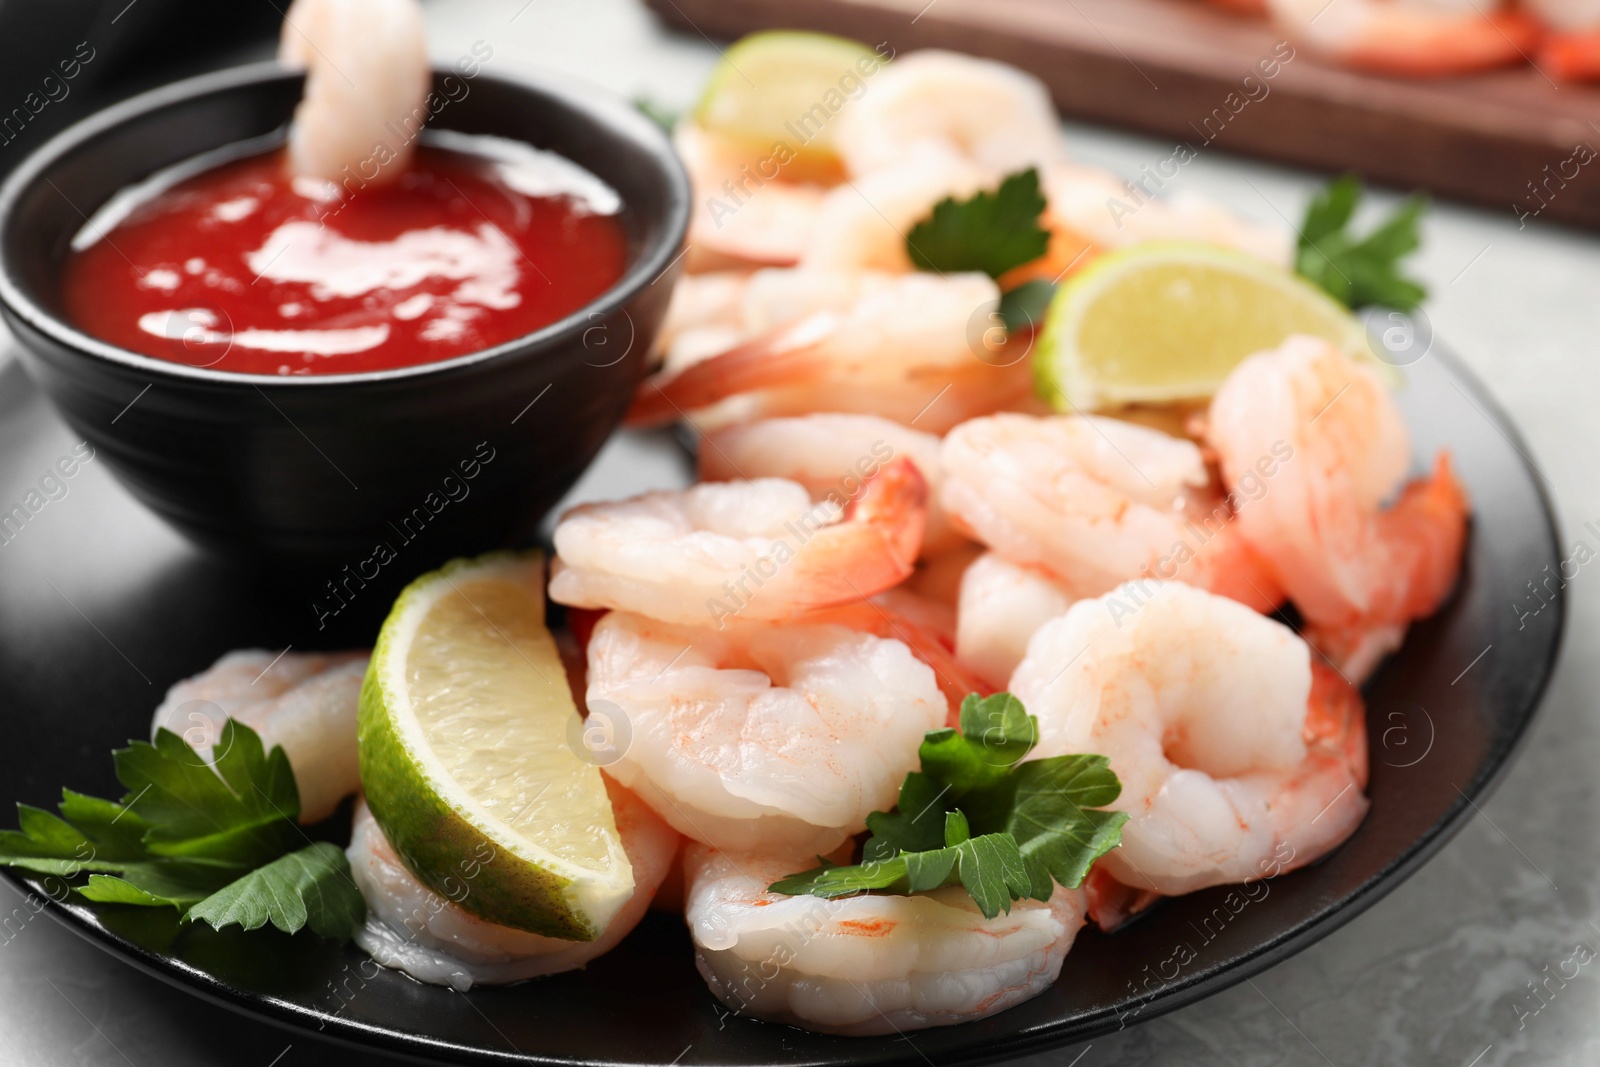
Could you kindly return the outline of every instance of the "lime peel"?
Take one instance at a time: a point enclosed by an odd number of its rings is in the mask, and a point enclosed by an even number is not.
[[[413,582],[401,594],[380,632],[360,697],[360,767],[366,801],[396,852],[420,881],[481,920],[579,942],[597,939],[633,891],[633,877],[598,768],[581,759],[566,742],[578,713],[553,639],[544,625],[543,560],[539,554],[499,553],[452,563]]]

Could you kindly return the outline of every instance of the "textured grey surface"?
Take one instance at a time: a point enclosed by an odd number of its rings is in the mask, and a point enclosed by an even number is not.
[[[1026,1061],[1053,1067],[1153,1064],[1216,1067],[1431,1064],[1465,1067],[1600,1063],[1600,894],[1600,821],[1595,817],[1600,734],[1593,708],[1600,689],[1600,568],[1583,567],[1568,585],[1570,624],[1567,647],[1541,717],[1518,763],[1481,814],[1416,877],[1341,931],[1253,982],[1120,1034]],[[1600,537],[1583,526],[1600,522],[1600,443],[1593,405],[1600,388],[1600,239],[1514,216],[1438,204],[1430,215],[1417,268],[1434,291],[1428,307],[1435,331],[1481,375],[1521,428],[1561,510],[1568,550],[1580,539],[1600,553]],[[248,1065],[291,1067],[382,1062],[234,1016],[130,969],[42,916],[33,918],[9,888],[0,887],[0,921],[15,902],[22,909],[0,929],[0,1064]],[[446,61],[480,38],[496,49],[491,68],[534,64],[560,68],[625,95],[646,95],[669,108],[687,104],[717,53],[699,36],[666,34],[629,0],[469,0],[430,6],[435,54]],[[1268,222],[1298,217],[1318,177],[1229,158],[1224,134],[1169,185],[1212,195],[1247,216]],[[1166,143],[1074,126],[1069,131],[1077,156],[1131,175],[1171,154]],[[671,462],[641,462],[636,443],[613,446],[578,490],[583,496],[610,495],[676,477]]]

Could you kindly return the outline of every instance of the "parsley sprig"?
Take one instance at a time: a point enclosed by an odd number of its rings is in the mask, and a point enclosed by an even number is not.
[[[995,191],[981,191],[966,199],[947,197],[937,203],[929,216],[916,224],[906,237],[906,250],[914,265],[920,270],[942,272],[982,272],[994,278],[1046,254],[1050,233],[1038,222],[1046,206],[1036,169],[1030,168],[1006,177]]]
[[[364,920],[365,906],[342,849],[324,841],[295,849],[305,840],[294,821],[299,812],[298,792],[288,760],[280,746],[266,752],[258,735],[247,726],[228,719],[215,746],[214,770],[174,732],[159,730],[154,744],[138,741],[112,754],[117,777],[128,793],[118,802],[63,789],[58,816],[31,805],[18,804],[19,830],[0,832],[0,864],[68,879],[87,878],[73,887],[84,899],[106,903],[175,907],[183,912],[183,922],[202,920],[219,929],[235,923],[250,931],[268,923],[290,934],[307,927],[325,938],[348,939]]]
[[[1296,250],[1296,271],[1353,310],[1375,305],[1406,312],[1415,309],[1427,295],[1423,285],[1400,274],[1400,261],[1420,246],[1418,224],[1429,203],[1421,194],[1409,197],[1386,219],[1360,239],[1347,230],[1363,195],[1362,182],[1352,174],[1332,180],[1308,205]]]
[[[1300,229],[1295,259],[1296,272],[1353,310],[1375,305],[1402,311],[1414,310],[1427,296],[1424,286],[1401,273],[1401,262],[1420,246],[1419,223],[1429,204],[1420,194],[1407,198],[1389,217],[1361,237],[1350,232],[1350,224],[1365,192],[1359,177],[1349,174],[1333,180],[1312,198]],[[966,199],[944,198],[906,236],[906,251],[917,269],[942,272],[979,271],[997,279],[1007,272],[1046,254],[1050,232],[1039,222],[1047,204],[1034,168],[1008,175],[994,191],[981,191]],[[1036,278],[1003,293],[999,313],[1008,333],[1037,327],[1056,289],[1052,283]]]
[[[1069,888],[1079,886],[1094,862],[1119,844],[1126,813],[1098,810],[1116,799],[1122,787],[1102,755],[1069,755],[1022,762],[1038,741],[1038,723],[1009,692],[982,698],[972,693],[962,703],[959,728],[927,732],[919,751],[921,770],[906,775],[894,811],[870,813],[861,863],[844,866],[828,864],[786,877],[769,886],[774,893],[832,898],[870,891],[911,894],[951,885],[963,886],[987,918],[993,918],[1021,899],[1048,900],[1056,883]]]

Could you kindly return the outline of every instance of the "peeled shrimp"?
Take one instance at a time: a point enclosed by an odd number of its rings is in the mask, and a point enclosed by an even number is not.
[[[1366,814],[1367,748],[1360,694],[1324,666],[1313,669],[1309,647],[1289,628],[1226,599],[1180,583],[1131,582],[1098,599],[1082,601],[1037,632],[1011,682],[1011,690],[1039,720],[1040,741],[1031,758],[1078,752],[1103,753],[1123,785],[1113,808],[1130,813],[1119,847],[1100,861],[1108,873],[1128,886],[1174,896],[1212,885],[1255,880],[1315,861],[1349,837]]]
[[[1071,589],[1088,596],[1102,593],[1122,581],[1142,575],[1182,580],[1229,595],[1263,611],[1278,604],[1277,586],[1234,528],[1231,514],[1211,493],[1201,451],[1191,442],[1123,421],[1101,417],[1000,414],[965,422],[947,434],[940,451],[944,477],[940,500],[955,523],[1011,561],[1043,569]]]
[[[937,434],[964,419],[1018,402],[1031,395],[1031,376],[1025,361],[1004,355],[988,326],[1000,296],[994,282],[982,274],[855,276],[809,272],[808,277],[831,277],[835,281],[817,286],[838,302],[767,330],[727,351],[655,377],[642,385],[629,416],[634,423],[663,422],[691,415],[704,427],[699,412],[736,399],[741,403],[734,416],[710,422],[744,421],[754,418],[821,412],[872,413]],[[832,287],[852,284],[849,278],[861,279],[854,295]]]
[[[294,174],[339,183],[354,179],[363,184],[390,181],[403,172],[415,145],[416,135],[429,113],[425,103],[431,81],[423,15],[417,0],[295,0],[286,13],[278,57],[286,65],[307,70],[304,94],[289,131],[289,161]]]
[[[1291,263],[1294,236],[1289,229],[1249,222],[1204,196],[1182,189],[1170,196],[1155,196],[1159,190],[1127,183],[1107,171],[1062,162],[1047,169],[1041,175],[1047,206],[1044,221],[1053,234],[1048,256],[1023,272],[1052,278],[1064,271],[1082,268],[1094,259],[1094,253],[1109,251],[1144,242],[1163,240],[1195,241],[1231,248],[1286,267]]]
[[[662,370],[673,372],[737,346],[748,337],[748,330],[742,320],[741,305],[751,274],[739,269],[684,275],[675,286],[656,341],[656,350]]]
[[[1277,24],[1293,41],[1345,65],[1391,74],[1426,76],[1457,74],[1523,62],[1534,44],[1538,29],[1531,19],[1506,2],[1470,0],[1276,0],[1267,0],[1268,10]]]
[[[717,271],[685,277],[675,289],[660,337],[664,374],[671,375],[704,358],[720,354],[762,335],[821,312],[843,313],[871,294],[879,294],[897,284],[893,276],[883,272],[853,272],[804,269],[768,268],[751,272]]]
[[[328,654],[240,650],[227,653],[206,670],[171,687],[152,718],[151,737],[162,727],[177,734],[210,763],[215,757],[214,749],[226,720],[232,718],[256,731],[266,749],[281,745],[294,773],[300,801],[300,822],[313,823],[330,815],[343,797],[359,790],[357,727],[358,699],[368,659],[367,653]]]
[[[727,619],[782,620],[810,610],[865,598],[897,584],[911,573],[921,541],[927,493],[923,479],[909,459],[894,459],[883,466],[841,507],[830,500],[814,504],[803,485],[780,479],[698,484],[686,490],[651,492],[628,500],[582,505],[565,514],[553,534],[557,555],[549,588],[551,599],[574,607],[623,609],[673,623],[720,627]]]
[[[1037,570],[1011,563],[996,553],[987,552],[970,564],[962,575],[957,616],[956,656],[960,662],[986,680],[993,689],[1003,688],[1024,656],[1031,636],[1046,622],[1066,612],[1076,598],[1064,587]]]
[[[674,130],[673,142],[689,173],[696,196],[688,236],[690,268],[697,271],[715,267],[754,265],[790,265],[797,262],[810,237],[826,192],[819,185],[782,180],[778,159],[756,161],[753,168],[747,152],[731,148],[698,126],[685,121]]]
[[[999,183],[983,169],[948,147],[934,143],[917,145],[885,167],[831,189],[820,203],[801,253],[800,263],[814,269],[838,271],[871,270],[904,273],[914,269],[907,246],[909,232],[945,197],[964,198]]]
[[[916,594],[902,586],[877,595],[870,600],[819,611],[807,616],[807,622],[834,624],[896,640],[906,645],[916,657],[932,669],[948,709],[946,725],[958,726],[960,705],[969,694],[989,695],[998,688],[970,669],[955,656],[955,614],[943,605]]]
[[[962,887],[952,887],[912,896],[869,894],[831,900],[769,893],[765,887],[782,877],[817,865],[814,857],[800,851],[720,852],[694,844],[683,860],[688,884],[686,916],[695,945],[697,965],[715,995],[734,1012],[823,1032],[855,1036],[888,1034],[982,1019],[1034,997],[1052,985],[1085,917],[1082,891],[1057,888],[1049,902],[1025,900],[992,919],[985,919]]]
[[[675,626],[614,611],[599,621],[588,644],[588,707],[605,709],[628,726],[631,741],[607,771],[636,792],[676,829],[696,840],[727,848],[788,847],[805,854],[828,851],[862,828],[868,812],[893,806],[904,774],[916,768],[922,734],[943,725],[948,711],[932,672],[903,643],[835,625],[731,626],[721,631]]]
[[[451,895],[447,898],[422,885],[401,862],[363,801],[357,805],[348,855],[353,879],[368,904],[367,920],[355,941],[382,965],[402,970],[418,980],[463,992],[475,985],[507,983],[579,968],[616,946],[644,916],[656,892],[672,868],[681,837],[630,792],[608,779],[606,783],[620,837],[634,873],[634,892],[597,940],[586,942],[561,940],[483,921],[460,908],[457,902],[471,893],[478,869],[494,860],[492,852],[463,858],[460,869],[449,874]]]
[[[1394,644],[1408,621],[1431,614],[1451,591],[1460,565],[1469,505],[1443,452],[1431,476],[1410,484],[1390,508],[1380,507],[1403,478],[1411,451],[1402,415],[1378,373],[1323,340],[1295,336],[1278,349],[1250,357],[1231,373],[1213,399],[1207,433],[1229,485],[1249,475],[1256,457],[1285,442],[1292,452],[1281,463],[1261,498],[1238,512],[1237,529],[1276,576],[1313,631],[1330,631],[1348,661],[1365,646],[1361,666],[1368,667]]]
[[[861,482],[894,457],[911,459],[929,486],[929,504],[921,551],[924,556],[943,552],[963,540],[950,526],[937,500],[939,481],[939,438],[874,415],[824,414],[770,419],[728,427],[706,434],[699,447],[699,476],[705,480],[782,476],[805,486],[815,499],[847,499],[858,490]]]
[[[1041,166],[1066,157],[1063,135],[1046,87],[1037,79],[1009,65],[952,52],[927,49],[898,58],[877,75],[867,92],[840,115],[835,135],[836,148],[850,174],[857,177],[900,165],[909,155],[930,147],[951,152],[997,177],[1032,166]]]

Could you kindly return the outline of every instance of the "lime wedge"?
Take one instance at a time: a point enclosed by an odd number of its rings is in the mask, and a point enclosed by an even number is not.
[[[1276,347],[1293,333],[1324,337],[1359,358],[1373,359],[1362,325],[1343,306],[1297,275],[1248,255],[1203,244],[1151,242],[1108,255],[1063,285],[1053,298],[1033,357],[1037,391],[1058,410],[1107,408],[1137,402],[1155,403],[1208,397],[1245,356]]]
[[[693,115],[704,128],[747,147],[753,158],[766,156],[781,142],[794,157],[783,165],[783,176],[790,180],[819,179],[839,167],[832,142],[838,114],[864,81],[888,61],[860,43],[831,35],[798,31],[767,31],[746,36],[728,48],[711,74]]]
[[[360,697],[360,771],[367,804],[397,852],[419,880],[481,919],[541,934],[580,941],[597,939],[633,890],[633,878],[599,771],[569,744],[579,717],[556,646],[544,622],[542,556],[506,553],[456,561],[409,584],[383,624]]]

